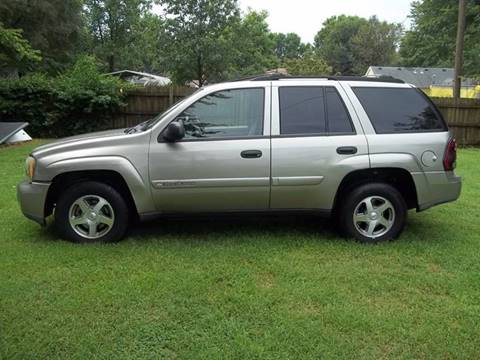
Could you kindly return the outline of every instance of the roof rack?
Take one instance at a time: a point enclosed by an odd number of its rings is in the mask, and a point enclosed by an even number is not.
[[[233,80],[234,82],[241,81],[273,81],[285,79],[322,79],[338,81],[355,81],[378,82],[404,83],[404,81],[390,76],[369,77],[361,76],[332,76],[328,75],[324,76],[319,75],[317,76],[292,76],[292,75],[276,73],[277,74],[267,74],[257,75],[245,77],[239,79]]]

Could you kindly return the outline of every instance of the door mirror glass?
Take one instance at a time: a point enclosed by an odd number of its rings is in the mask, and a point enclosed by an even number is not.
[[[170,123],[166,128],[163,133],[163,138],[168,142],[175,142],[180,140],[185,137],[185,130],[184,125],[182,120],[178,120]]]

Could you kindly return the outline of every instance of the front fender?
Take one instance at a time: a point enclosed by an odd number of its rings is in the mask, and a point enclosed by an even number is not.
[[[70,158],[53,162],[42,168],[41,172],[35,174],[36,181],[49,181],[58,175],[75,171],[86,171],[105,170],[114,171],[120,174],[126,182],[139,213],[145,213],[154,211],[155,209],[153,205],[148,179],[144,178],[128,159],[120,156],[98,156],[96,157],[90,157]]]

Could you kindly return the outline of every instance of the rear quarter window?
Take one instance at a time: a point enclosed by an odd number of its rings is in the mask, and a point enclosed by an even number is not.
[[[377,134],[420,132],[433,132],[446,131],[447,128],[441,115],[430,100],[420,90],[413,88],[392,88],[370,87],[351,87],[365,110]]]

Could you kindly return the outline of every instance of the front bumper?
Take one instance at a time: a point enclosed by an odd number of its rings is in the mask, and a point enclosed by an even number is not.
[[[412,174],[417,188],[418,206],[418,211],[423,211],[433,206],[457,200],[460,196],[462,183],[461,181],[461,177],[455,176],[454,172],[426,172],[424,173],[420,173]]]
[[[17,198],[23,214],[28,218],[38,223],[43,226],[46,224],[45,217],[45,203],[50,183],[31,182],[27,180],[17,184]]]

